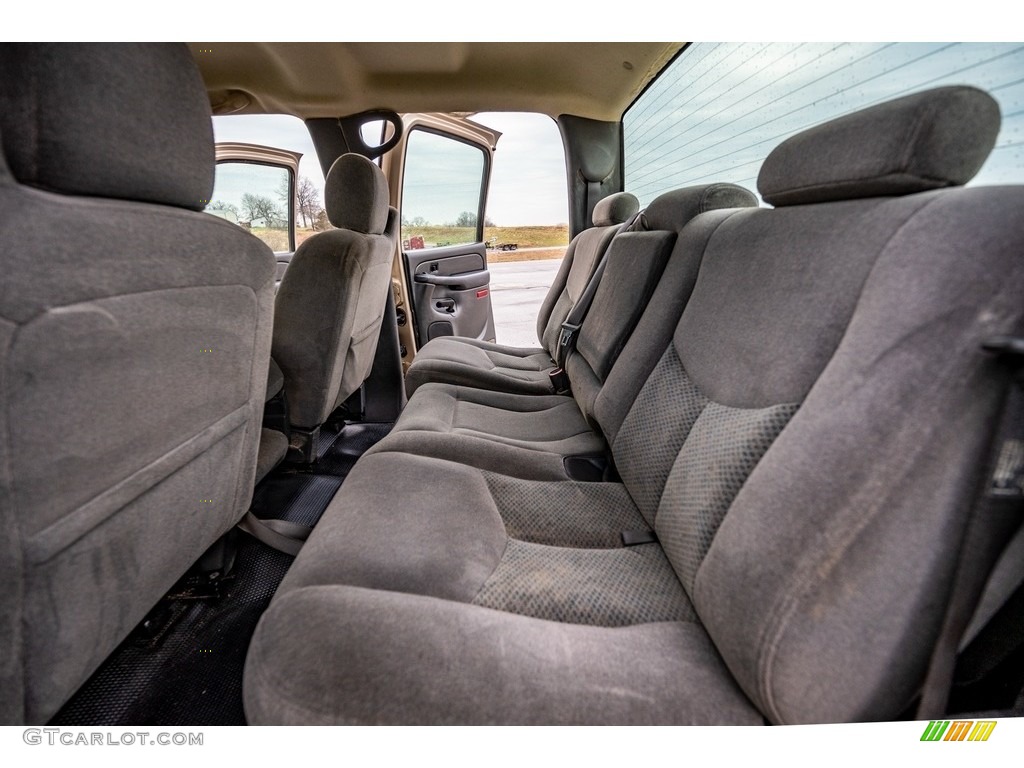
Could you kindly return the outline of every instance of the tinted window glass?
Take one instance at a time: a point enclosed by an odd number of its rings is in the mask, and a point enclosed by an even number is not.
[[[712,181],[735,182],[755,192],[757,172],[766,155],[786,137],[829,119],[891,98],[942,85],[967,84],[983,88],[1000,102],[1004,122],[994,151],[972,184],[1024,183],[1024,45],[987,43],[956,44],[842,43],[740,44],[693,43],[670,65],[624,115],[625,186],[646,204],[663,191]]]

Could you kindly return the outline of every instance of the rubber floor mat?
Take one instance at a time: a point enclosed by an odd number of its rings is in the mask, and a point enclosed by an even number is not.
[[[51,721],[52,725],[241,725],[245,723],[242,705],[242,674],[247,648],[258,621],[294,558],[239,533],[235,565],[232,575],[222,580],[217,595],[196,599],[196,585],[187,578],[182,580],[143,621]]]

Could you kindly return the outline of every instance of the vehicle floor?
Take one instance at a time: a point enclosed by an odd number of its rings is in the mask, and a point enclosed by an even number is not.
[[[234,564],[227,575],[213,578],[194,569],[184,576],[53,718],[51,725],[160,725],[245,725],[242,701],[242,678],[246,653],[257,623],[294,559],[236,529],[229,535],[235,548]],[[256,516],[314,525],[360,455],[390,431],[391,424],[346,423],[322,428],[317,461],[311,469],[279,468],[268,475],[255,489],[252,510]]]

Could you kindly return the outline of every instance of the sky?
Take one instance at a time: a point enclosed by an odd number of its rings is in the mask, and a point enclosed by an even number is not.
[[[487,214],[495,223],[502,226],[546,225],[568,222],[568,211],[565,162],[560,134],[554,120],[545,115],[529,113],[492,113],[474,115],[473,120],[501,132],[495,155],[488,205]]]
[[[564,156],[559,132],[554,121],[545,115],[526,113],[480,113],[471,119],[503,133],[495,151],[486,215],[499,226],[550,225],[564,223],[568,220]],[[267,145],[301,152],[300,175],[308,176],[320,190],[322,199],[324,180],[308,130],[299,118],[282,115],[242,115],[213,118],[216,141],[238,141]],[[404,213],[409,217],[420,215],[435,224],[452,220],[469,204],[475,209],[475,193],[458,194],[454,205],[441,205],[435,193],[433,205],[428,194],[421,195],[410,187]],[[460,167],[438,162],[441,157],[431,156],[429,176],[443,179],[446,172],[458,175]],[[416,185],[425,193],[429,178],[419,178]],[[427,149],[421,141],[418,145],[421,159],[427,160]]]

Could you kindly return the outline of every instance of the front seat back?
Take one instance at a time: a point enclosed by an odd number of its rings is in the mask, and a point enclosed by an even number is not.
[[[210,197],[214,178],[214,153],[209,101],[191,55],[184,45],[73,45],[0,46],[0,241],[3,245],[3,280],[0,286],[0,581],[0,723],[46,722],[199,556],[244,515],[251,497],[270,349],[275,261],[269,248],[235,225],[201,212]]]
[[[273,356],[283,372],[293,433],[313,433],[341,403],[358,390],[369,374],[376,351],[388,291],[391,284],[391,270],[397,242],[397,212],[389,206],[388,183],[379,167],[361,155],[347,154],[337,159],[326,176],[325,207],[329,220],[337,229],[319,233],[303,242],[292,257],[277,294],[273,340]]]

